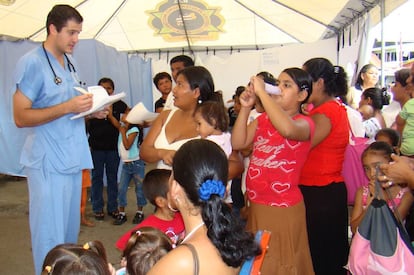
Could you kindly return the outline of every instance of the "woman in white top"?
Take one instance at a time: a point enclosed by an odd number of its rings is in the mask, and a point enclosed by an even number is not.
[[[188,67],[178,72],[176,84],[172,91],[174,98],[174,104],[177,108],[174,110],[166,110],[162,112],[153,123],[140,148],[140,158],[147,162],[158,162],[158,168],[162,168],[171,169],[172,161],[176,151],[185,143],[190,140],[200,138],[197,129],[197,125],[193,116],[197,106],[203,102],[218,99],[214,95],[214,83],[210,72],[205,68],[201,66]],[[243,170],[243,166],[240,155],[233,151],[229,158],[229,177],[230,179],[241,174]]]
[[[361,69],[359,73],[356,81],[355,86],[350,88],[347,95],[347,99],[348,105],[355,109],[358,109],[358,105],[360,101],[362,93],[365,89],[376,87],[378,86],[379,76],[378,70],[375,65],[371,64],[365,64]]]

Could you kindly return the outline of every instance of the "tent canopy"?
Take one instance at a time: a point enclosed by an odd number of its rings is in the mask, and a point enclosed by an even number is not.
[[[379,0],[254,0],[171,0],[155,1],[133,0],[73,0],[63,2],[77,8],[84,18],[83,29],[80,39],[93,38],[120,51],[137,51],[141,52],[188,48],[192,49],[247,48],[263,48],[296,43],[307,43],[341,35],[355,24],[360,24],[361,17],[379,4]],[[46,38],[45,23],[47,14],[58,1],[46,0],[39,1],[27,0],[0,0],[0,39],[28,39],[41,42]],[[406,1],[404,0],[386,0],[385,15]],[[379,12],[376,21],[379,21]]]

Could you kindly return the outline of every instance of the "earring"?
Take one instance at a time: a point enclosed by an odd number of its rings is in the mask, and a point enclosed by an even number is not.
[[[171,210],[173,212],[178,212],[178,209],[174,209],[170,204],[170,202],[168,202],[167,205],[170,211]]]

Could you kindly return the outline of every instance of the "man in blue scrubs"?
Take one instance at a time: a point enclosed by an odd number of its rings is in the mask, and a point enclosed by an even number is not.
[[[89,110],[92,106],[92,96],[81,94],[72,88],[79,85],[79,80],[76,75],[75,62],[67,54],[71,54],[78,40],[78,36],[82,29],[83,18],[76,9],[67,5],[57,5],[49,12],[46,23],[47,33],[47,39],[42,45],[23,56],[18,62],[15,74],[16,91],[13,97],[14,117],[15,122],[18,127],[30,127],[30,132],[26,138],[21,157],[21,162],[28,180],[30,206],[29,215],[33,256],[36,274],[41,274],[43,261],[48,251],[58,244],[68,242],[77,243],[80,225],[81,169],[92,169],[92,162],[85,131],[84,119],[69,119],[75,114]],[[104,116],[107,111],[102,111],[93,115],[100,117]]]

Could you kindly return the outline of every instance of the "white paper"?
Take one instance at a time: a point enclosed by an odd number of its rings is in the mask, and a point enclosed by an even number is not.
[[[142,102],[140,102],[133,107],[128,114],[126,118],[127,121],[132,124],[143,124],[143,122],[149,122],[155,119],[158,115],[158,113],[151,112],[147,110],[147,109]]]
[[[101,86],[89,86],[87,91],[80,87],[74,87],[75,89],[84,94],[89,93],[93,94],[93,106],[88,111],[82,112],[70,118],[73,119],[77,119],[98,111],[102,109],[106,106],[114,103],[115,102],[120,100],[126,96],[127,95],[123,92],[113,95],[108,95],[107,91]]]

